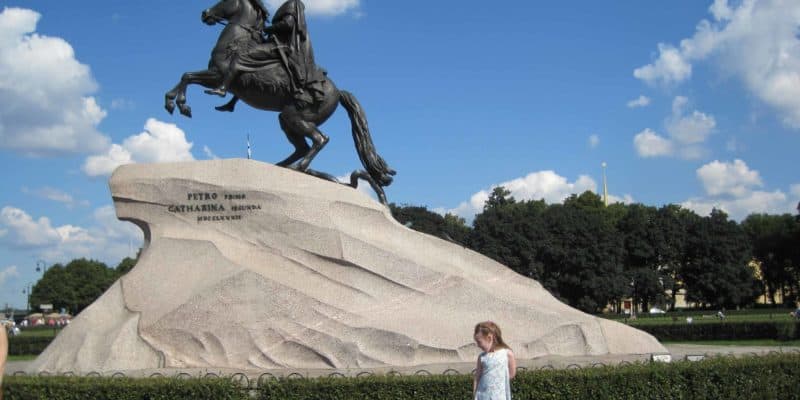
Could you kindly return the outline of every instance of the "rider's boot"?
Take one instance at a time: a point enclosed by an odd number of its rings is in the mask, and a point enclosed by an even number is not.
[[[205,90],[205,93],[208,94],[216,95],[221,97],[225,97],[227,93],[227,88],[229,88],[235,77],[238,75],[239,71],[238,57],[234,56],[230,61],[229,68],[226,75],[224,75],[222,84],[218,87],[213,89]]]
[[[225,97],[227,94],[227,89],[225,84],[213,89],[209,89],[204,91],[206,94],[216,95],[221,97]]]
[[[216,111],[227,112],[233,112],[235,108],[236,102],[238,101],[238,97],[234,96],[229,102],[223,105],[215,107]]]

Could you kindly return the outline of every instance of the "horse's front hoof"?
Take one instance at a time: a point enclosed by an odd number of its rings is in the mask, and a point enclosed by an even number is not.
[[[192,116],[191,107],[185,105],[181,105],[179,106],[180,112],[181,114],[189,118],[193,117]]]
[[[169,102],[165,104],[165,107],[166,111],[170,114],[174,114],[175,104],[171,102]]]

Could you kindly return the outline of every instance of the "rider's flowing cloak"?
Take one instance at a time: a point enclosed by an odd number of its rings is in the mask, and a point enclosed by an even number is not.
[[[272,25],[286,24],[290,28],[289,32],[274,32],[264,43],[252,42],[237,49],[239,58],[238,63],[242,71],[251,72],[256,72],[268,66],[278,63],[282,63],[280,51],[284,52],[288,65],[283,66],[290,68],[294,86],[296,90],[295,98],[309,104],[320,100],[324,94],[322,86],[325,80],[326,72],[317,66],[314,58],[313,49],[307,27],[304,10],[304,4],[299,0],[288,0],[276,12],[272,20]]]
[[[306,22],[303,2],[299,0],[289,0],[279,7],[273,18],[272,24],[275,25],[283,21],[294,21],[291,33],[284,44],[288,45],[290,50],[289,61],[299,88],[308,91],[316,99],[323,94],[322,84],[325,80],[325,72],[316,65],[311,41]],[[310,103],[310,99],[302,99]]]

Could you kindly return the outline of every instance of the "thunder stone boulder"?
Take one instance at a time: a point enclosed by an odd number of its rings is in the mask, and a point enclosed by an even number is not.
[[[475,322],[496,320],[520,360],[550,355],[576,356],[661,353],[667,351],[652,336],[621,324],[587,315],[556,300],[542,286],[479,254],[453,243],[408,229],[394,220],[388,209],[362,193],[348,187],[256,161],[236,159],[167,164],[121,166],[113,175],[110,184],[118,218],[136,223],[145,233],[145,247],[136,266],[69,325],[31,366],[30,371],[108,372],[165,368],[221,368],[242,369],[403,367],[439,363],[473,362],[479,351],[471,337]]]

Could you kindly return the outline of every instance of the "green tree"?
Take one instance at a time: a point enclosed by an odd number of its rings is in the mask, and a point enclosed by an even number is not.
[[[390,209],[395,219],[402,224],[406,225],[415,230],[466,246],[469,238],[470,229],[466,224],[464,219],[448,213],[444,216],[434,212],[430,211],[424,206],[413,206],[409,205],[399,206],[392,203]]]
[[[544,200],[516,202],[513,197],[509,198],[507,192],[501,187],[495,189],[486,204],[482,213],[476,215],[473,225],[469,242],[472,249],[505,265],[520,274],[540,281],[542,277],[542,265],[537,258],[541,247],[546,240],[546,230],[542,219],[542,215],[547,206]]]
[[[113,269],[109,269],[105,264],[98,261],[81,258],[73,260],[66,265],[56,264],[49,268],[38,282],[34,285],[31,295],[31,301],[32,305],[45,304],[52,304],[55,310],[64,308],[75,315],[93,302],[114,283],[118,275]]]
[[[683,268],[682,275],[687,291],[688,300],[715,307],[734,307],[752,303],[759,292],[758,283],[748,265],[751,258],[751,253],[748,239],[743,229],[734,221],[728,220],[728,216],[722,210],[713,209],[710,216],[699,219],[690,229],[687,248],[688,263]]]
[[[645,206],[640,204],[633,204],[627,207],[627,211],[619,220],[617,225],[620,233],[623,237],[625,251],[623,263],[626,277],[630,280],[631,288],[630,294],[634,304],[641,304],[646,311],[650,305],[662,303],[666,300],[665,289],[672,286],[672,279],[667,268],[663,262],[665,240],[663,232],[658,225],[658,210],[654,207]]]
[[[509,190],[502,186],[495,187],[485,203],[484,210],[494,208],[501,207],[506,205],[515,203],[516,201]]]
[[[798,224],[794,216],[787,214],[782,215],[752,214],[742,222],[742,227],[747,234],[753,249],[753,256],[759,265],[765,291],[772,304],[776,304],[776,295],[780,292],[784,299],[796,297],[797,290],[796,259],[796,248],[798,244],[796,233]]]
[[[115,269],[115,272],[118,277],[120,277],[128,273],[136,264],[138,260],[130,257],[126,257],[119,263]]]
[[[671,287],[670,309],[675,309],[676,297],[678,292],[685,288],[683,274],[684,269],[689,261],[687,250],[690,228],[699,223],[700,217],[692,211],[673,204],[660,207],[656,214],[656,225],[661,234],[662,241],[659,246],[659,262],[665,273],[670,277]]]
[[[627,292],[629,284],[623,275],[622,267],[624,252],[623,241],[598,195],[588,191],[578,196],[574,195],[565,200],[564,205],[550,205],[542,216],[547,232],[547,241],[543,244],[539,259],[544,269],[542,283],[556,295],[571,305],[588,312],[601,311],[606,305],[619,299]]]

